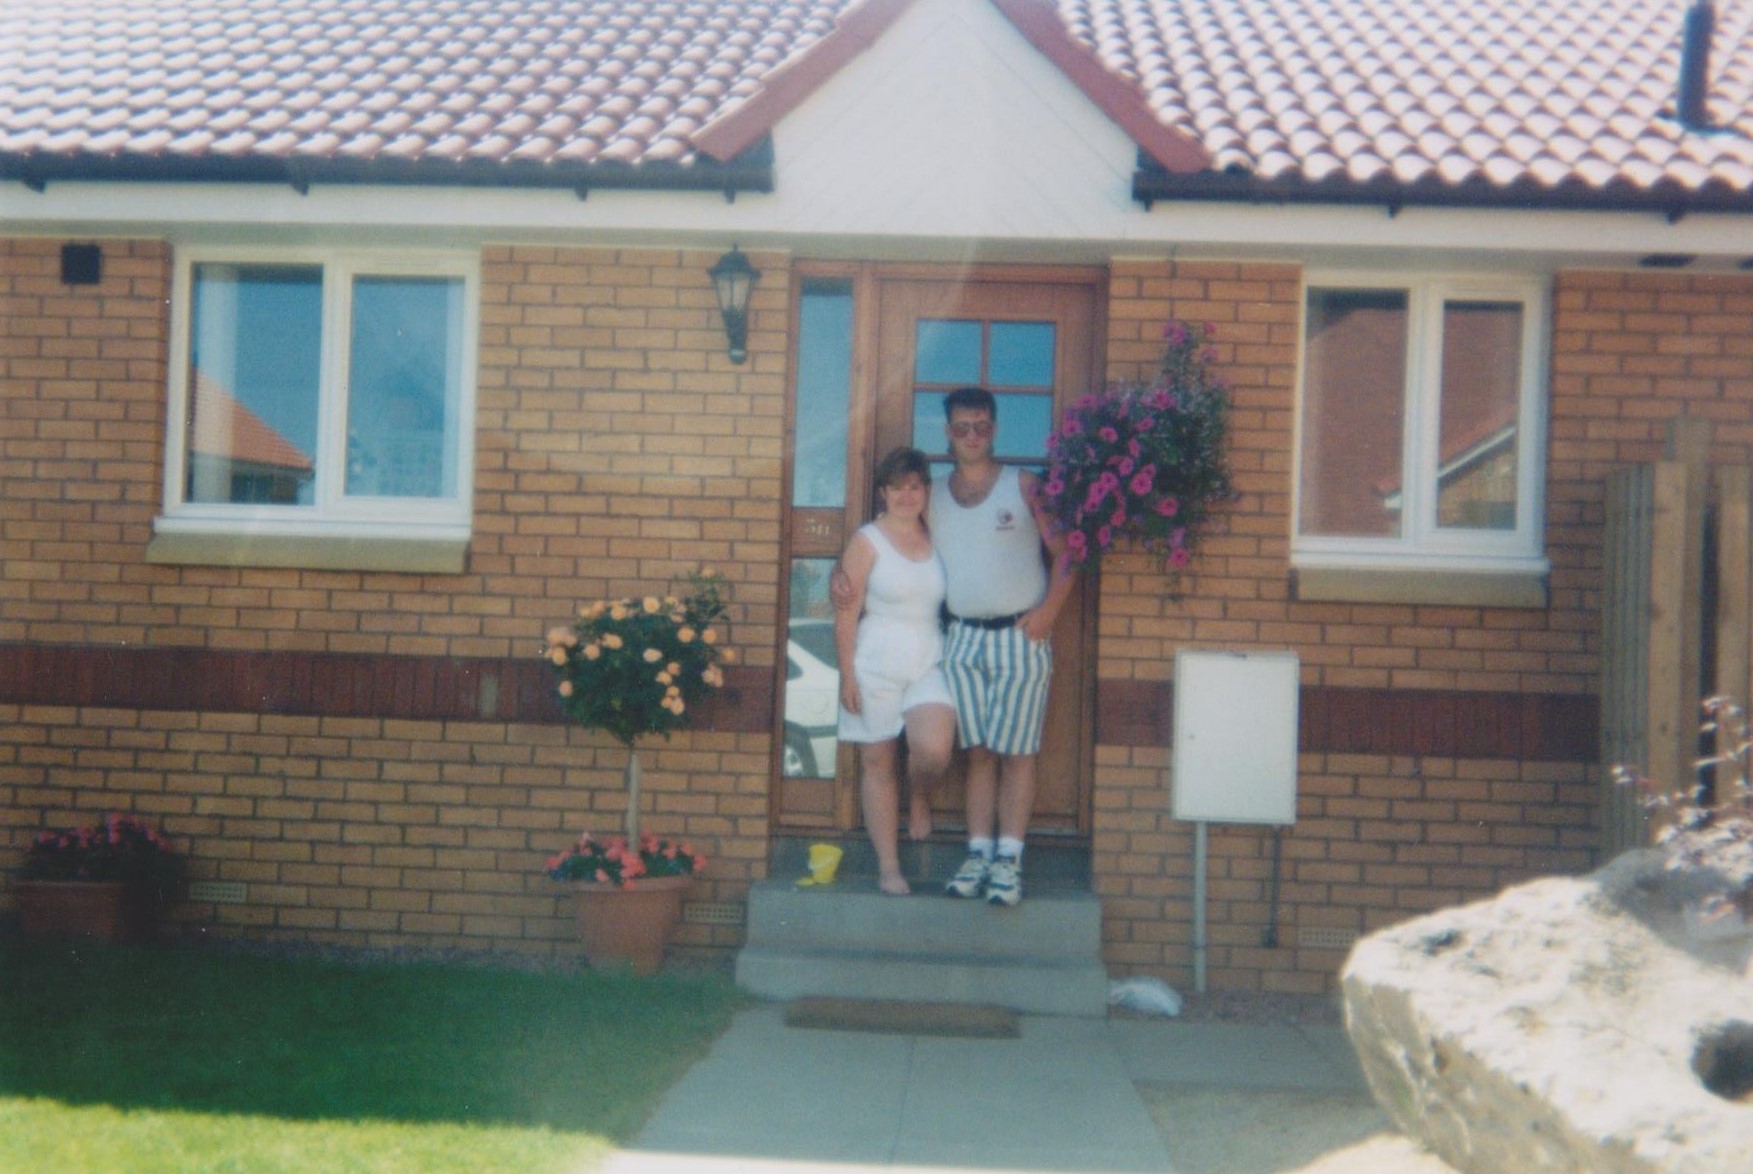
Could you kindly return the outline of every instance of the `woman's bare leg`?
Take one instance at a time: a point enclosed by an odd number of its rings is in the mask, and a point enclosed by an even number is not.
[[[911,891],[903,875],[898,858],[898,784],[896,774],[897,742],[892,740],[861,745],[861,796],[864,822],[877,858],[880,891],[892,895],[906,895]]]
[[[953,707],[939,704],[926,704],[909,709],[904,716],[908,747],[909,839],[922,842],[932,834],[931,795],[948,769],[954,742],[955,720]]]

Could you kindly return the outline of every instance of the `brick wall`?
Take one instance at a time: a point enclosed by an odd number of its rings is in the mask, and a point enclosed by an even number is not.
[[[704,271],[713,258],[680,250],[485,249],[473,539],[467,573],[455,576],[151,566],[142,557],[160,494],[169,252],[157,242],[106,242],[103,284],[69,289],[58,281],[58,241],[0,242],[0,643],[263,656],[351,657],[386,663],[533,657],[542,632],[584,598],[640,592],[708,560],[735,585],[735,642],[754,665],[754,688],[770,690],[779,574],[787,300],[783,258],[762,256],[748,365],[729,365]],[[1169,316],[1211,322],[1235,402],[1232,462],[1241,496],[1188,573],[1171,583],[1149,559],[1120,554],[1103,566],[1097,680],[1103,695],[1161,708],[1178,647],[1295,648],[1310,697],[1336,699],[1302,753],[1298,824],[1282,836],[1276,907],[1270,829],[1211,828],[1208,977],[1214,987],[1318,991],[1331,982],[1345,936],[1538,874],[1590,865],[1596,769],[1575,738],[1558,749],[1514,728],[1518,699],[1550,700],[1564,714],[1596,692],[1602,484],[1612,467],[1657,455],[1666,420],[1682,411],[1715,420],[1719,460],[1753,460],[1753,278],[1567,273],[1555,283],[1548,523],[1552,605],[1544,610],[1299,603],[1290,596],[1288,543],[1300,273],[1294,266],[1126,261],[1112,266],[1107,356],[1114,378],[1149,371]],[[194,848],[196,878],[245,882],[246,905],[188,905],[189,923],[353,945],[562,951],[573,939],[538,865],[582,827],[611,829],[619,818],[621,753],[611,742],[547,721],[425,718],[421,704],[398,705],[399,718],[301,710],[275,714],[0,702],[0,870],[9,870],[31,833],[121,807],[154,816]],[[1187,983],[1191,964],[1191,828],[1167,818],[1172,782],[1165,741],[1104,707],[1095,765],[1093,858],[1112,966]],[[765,868],[771,735],[731,721],[646,750],[648,827],[697,840],[714,862],[700,901],[736,902]],[[1410,704],[1385,739],[1342,737],[1344,699]],[[690,923],[680,931],[684,948],[730,948],[738,928]],[[85,657],[87,671],[127,662]]]
[[[1596,689],[1603,480],[1612,467],[1657,455],[1666,418],[1684,411],[1716,419],[1720,459],[1747,460],[1753,425],[1753,279],[1629,274],[1567,273],[1555,285],[1548,507],[1550,606],[1544,610],[1302,603],[1290,598],[1288,545],[1300,274],[1294,267],[1224,263],[1127,262],[1111,269],[1109,376],[1146,375],[1159,354],[1161,326],[1172,316],[1215,326],[1222,370],[1235,392],[1233,463],[1241,499],[1180,581],[1165,580],[1148,559],[1124,555],[1103,568],[1098,679],[1113,696],[1136,696],[1115,684],[1168,679],[1177,647],[1296,650],[1305,688],[1389,690],[1395,698],[1479,693],[1593,695]],[[1210,832],[1208,976],[1215,987],[1313,992],[1329,985],[1344,951],[1325,944],[1428,908],[1481,896],[1528,876],[1584,870],[1592,864],[1598,770],[1587,755],[1494,757],[1306,751],[1299,760],[1298,823],[1283,834],[1274,948],[1261,945],[1271,921],[1272,831],[1222,826]],[[1130,738],[1098,747],[1093,866],[1107,911],[1106,946],[1113,965],[1186,983],[1192,964],[1192,835],[1168,816],[1173,784],[1167,750]]]
[[[706,272],[713,256],[680,251],[490,248],[483,252],[475,529],[466,573],[441,575],[155,566],[142,561],[162,481],[169,249],[152,242],[106,242],[104,284],[86,289],[61,285],[58,241],[0,241],[0,643],[271,654],[268,669],[326,657],[420,666],[422,658],[536,658],[543,632],[588,598],[646,593],[707,562],[732,583],[734,643],[749,664],[741,679],[770,689],[778,582],[787,285],[781,258],[755,258],[768,275],[755,297],[748,364],[730,365]],[[573,939],[539,864],[584,829],[618,830],[625,755],[613,741],[558,724],[0,704],[0,869],[9,872],[32,833],[122,808],[154,816],[194,853],[194,879],[244,882],[248,903],[182,906],[186,922],[330,943],[549,952]],[[647,831],[692,839],[713,861],[697,901],[736,902],[766,867],[769,732],[736,722],[644,748]],[[740,935],[736,927],[688,924],[678,934],[682,947],[726,947]]]

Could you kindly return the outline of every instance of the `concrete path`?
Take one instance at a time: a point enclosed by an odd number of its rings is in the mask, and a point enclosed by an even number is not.
[[[1339,1028],[1024,1016],[1020,1038],[1000,1040],[874,1034],[786,1027],[780,1005],[767,1005],[740,1013],[707,1056],[670,1091],[634,1144],[610,1160],[605,1174],[650,1174],[680,1170],[725,1174],[791,1174],[828,1167],[845,1172],[901,1167],[916,1171],[1164,1172],[1173,1165],[1135,1083],[1361,1092],[1362,1078]]]

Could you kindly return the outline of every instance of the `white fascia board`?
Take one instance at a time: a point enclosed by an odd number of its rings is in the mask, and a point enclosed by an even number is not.
[[[1410,208],[1394,216],[1377,207],[1269,206],[1217,203],[1159,203],[1150,211],[1129,203],[1101,226],[1084,221],[1075,231],[1013,233],[933,230],[929,225],[822,224],[800,233],[790,195],[740,193],[733,203],[716,193],[604,191],[582,201],[569,191],[546,189],[473,189],[394,186],[317,186],[306,195],[271,185],[54,183],[40,194],[15,183],[0,183],[0,231],[9,235],[166,238],[170,240],[345,243],[358,240],[463,246],[487,242],[698,245],[785,248],[803,255],[945,259],[945,248],[961,253],[1063,261],[1174,255],[1296,260],[1321,266],[1363,260],[1447,266],[1480,264],[1537,270],[1565,267],[1624,267],[1651,253],[1696,254],[1700,267],[1731,268],[1753,253],[1753,224],[1747,217],[1698,213],[1671,224],[1659,214]]]
[[[1438,253],[1437,265],[1468,256],[1542,268],[1596,264],[1619,267],[1650,253],[1694,254],[1734,264],[1753,253],[1753,225],[1747,217],[1700,213],[1671,224],[1659,214],[1412,208],[1394,215],[1370,206],[1268,206],[1211,202],[1159,203],[1149,212],[1132,203],[1104,227],[1085,222],[1081,232],[978,232],[968,225],[821,223],[801,233],[792,200],[779,194],[740,193],[733,203],[717,193],[602,191],[582,201],[565,190],[341,185],[313,187],[307,195],[271,185],[57,183],[41,194],[7,182],[0,185],[0,223],[7,234],[334,242],[348,238],[421,241],[454,246],[491,241],[600,243],[717,242],[874,256],[927,256],[945,244],[1039,246],[1047,256],[1071,252],[1088,259],[1177,255],[1281,258],[1327,265],[1370,253],[1393,259]]]

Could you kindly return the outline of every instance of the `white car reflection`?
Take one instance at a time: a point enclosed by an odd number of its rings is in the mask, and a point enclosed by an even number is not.
[[[782,753],[782,774],[787,777],[834,777],[836,760],[839,676],[831,619],[792,619],[789,630],[787,675],[784,712],[784,739]]]

